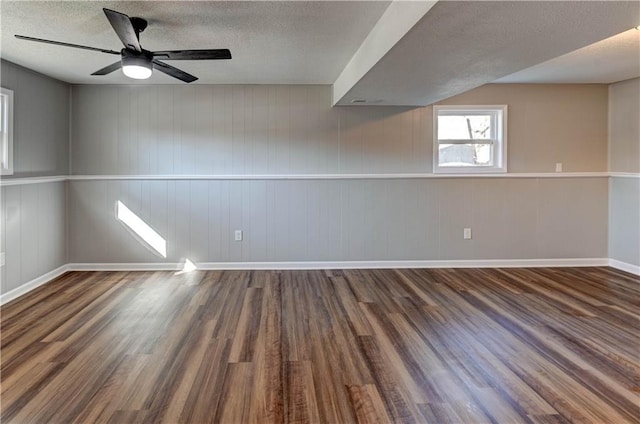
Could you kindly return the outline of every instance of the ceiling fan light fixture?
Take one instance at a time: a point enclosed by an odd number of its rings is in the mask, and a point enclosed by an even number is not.
[[[161,51],[149,51],[142,48],[139,38],[140,33],[144,31],[148,23],[145,19],[137,17],[130,17],[122,13],[110,9],[102,8],[107,19],[125,47],[119,52],[112,50],[19,35],[14,35],[18,39],[106,53],[121,56],[119,61],[106,66],[91,74],[97,76],[107,75],[119,69],[129,78],[142,80],[150,77],[155,69],[162,73],[186,83],[191,83],[199,79],[198,78],[178,68],[156,59],[156,57],[166,60],[217,60],[232,59],[231,52],[227,49],[212,49]]]
[[[125,75],[130,78],[142,80],[143,79],[148,79],[152,74],[153,66],[151,60],[143,56],[122,56],[122,70]]]

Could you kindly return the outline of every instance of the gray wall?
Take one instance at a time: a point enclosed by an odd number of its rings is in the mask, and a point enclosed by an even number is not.
[[[607,178],[448,179],[276,180],[137,180],[130,178],[118,181],[74,181],[69,183],[70,262],[135,262],[166,261],[150,252],[115,219],[115,201],[122,201],[168,240],[168,263],[187,257],[196,262],[251,261],[510,259],[607,257]],[[431,173],[432,154],[432,108],[364,107],[330,108],[330,86],[183,86],[73,86],[72,174],[80,175],[170,175],[219,174],[224,175],[390,173]],[[509,172],[553,172],[556,162],[563,162],[565,171],[605,171],[607,147],[607,87],[597,85],[568,86],[489,85],[442,103],[509,104]],[[243,243],[231,240],[235,228],[246,232]],[[473,228],[473,240],[462,240],[463,227]]]
[[[187,258],[199,262],[399,260],[564,258],[606,258],[607,230],[607,178],[564,179],[469,179],[263,181],[70,181],[70,215],[72,223],[69,242],[72,262],[161,262],[165,260],[142,245],[115,217],[115,203],[120,200],[168,241],[168,263]],[[233,242],[234,229],[244,229],[244,242]],[[473,240],[462,240],[464,226],[473,228]]]
[[[432,108],[370,107],[331,107],[330,86],[73,86],[73,115],[72,170],[74,174],[149,174],[153,175],[202,174],[398,173],[411,172],[432,172]],[[562,162],[566,172],[607,171],[607,87],[603,85],[487,85],[447,100],[441,104],[509,104],[508,134],[509,172],[554,172],[556,162]]]
[[[70,89],[68,84],[59,81],[6,61],[2,60],[0,64],[0,86],[14,90],[14,174],[5,178],[51,175],[66,175],[69,170],[69,115]]]
[[[640,266],[640,178],[630,178],[612,177],[610,181],[609,190],[609,257],[613,259],[633,265]]]
[[[640,77],[610,85],[609,90],[609,149],[610,171],[615,172],[640,173]],[[612,177],[610,181],[609,196],[609,257],[633,265],[640,266],[640,178],[634,177]]]
[[[66,182],[53,182],[50,183],[0,187],[0,251],[5,252],[5,266],[0,267],[0,293],[3,294],[67,263],[66,206]],[[69,113],[70,89],[68,85],[3,60],[0,64],[1,86],[14,90],[14,176],[2,176],[3,180],[25,177],[61,175],[68,174]]]
[[[614,84],[609,86],[609,169],[613,172],[619,172],[640,173],[640,77]]]
[[[594,84],[489,84],[446,100],[442,104],[508,104],[508,172],[555,172],[555,163],[563,163],[563,172],[572,172],[607,171],[607,86]],[[431,133],[427,134],[429,145],[431,142]]]
[[[18,185],[0,188],[2,199],[0,221],[2,228],[0,235],[2,250],[6,252],[6,264],[0,270],[0,292],[3,294],[67,263],[66,224],[66,182],[53,182],[51,183]]]

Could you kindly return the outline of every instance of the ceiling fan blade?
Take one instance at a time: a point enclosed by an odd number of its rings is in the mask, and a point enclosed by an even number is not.
[[[165,51],[159,51],[153,52],[153,56],[162,58],[164,60],[217,60],[232,59],[231,52],[227,49],[209,49],[207,50],[187,50]]]
[[[118,36],[126,48],[138,52],[142,51],[136,32],[131,22],[131,19],[126,15],[109,9],[103,8],[104,13]]]
[[[43,43],[69,47],[82,49],[96,51],[111,54],[120,55],[121,53],[116,51],[86,46],[75,44],[68,43],[49,40],[31,37],[19,35],[15,35],[16,38],[29,41],[33,41]]]
[[[187,83],[190,83],[197,80],[198,78],[172,66],[157,60],[153,60],[154,68],[168,75]]]
[[[106,75],[115,71],[121,68],[122,64],[121,65],[121,61],[118,61],[105,67],[91,74],[92,75]]]

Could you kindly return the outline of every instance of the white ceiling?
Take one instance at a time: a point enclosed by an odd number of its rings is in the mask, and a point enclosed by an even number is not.
[[[607,84],[632,78],[640,77],[640,31],[634,28],[572,52],[507,76],[496,81],[500,83],[600,83]]]
[[[423,105],[430,104],[490,82],[516,82],[609,83],[640,75],[640,31],[629,29],[640,24],[640,1],[423,1],[422,6],[410,1],[373,1],[194,1],[139,1],[1,1],[0,5],[0,55],[5,59],[70,83],[101,84],[130,84],[134,82],[118,72],[102,77],[89,76],[92,72],[117,60],[117,56],[19,40],[12,36],[18,34],[115,50],[122,46],[101,10],[105,7],[149,20],[149,27],[141,36],[141,45],[149,50],[229,48],[234,56],[231,61],[173,61],[169,63],[201,78],[195,83],[216,84],[334,84],[334,103],[351,104],[351,99],[366,99],[378,105]],[[176,80],[156,71],[146,84],[181,84]]]
[[[141,35],[141,45],[148,50],[161,50],[229,48],[234,59],[226,61],[171,61],[171,63],[200,78],[196,83],[307,84],[332,84],[388,6],[390,1],[345,1],[337,2],[315,1],[265,1],[243,2],[177,1],[169,2],[147,1],[138,2],[118,1],[54,1],[42,2],[1,0],[1,55],[5,59],[70,83],[86,83],[131,84],[131,80],[116,72],[107,76],[89,76],[93,72],[116,61],[119,57],[100,53],[14,39],[15,34],[92,46],[119,51],[122,45],[103,13],[104,7],[147,19],[150,25]],[[176,83],[175,79],[156,72],[146,83]]]
[[[599,1],[438,1],[413,28],[340,98],[333,98],[337,104],[350,104],[353,98],[375,101],[380,105],[428,105],[506,76],[628,30],[640,24],[640,2]]]

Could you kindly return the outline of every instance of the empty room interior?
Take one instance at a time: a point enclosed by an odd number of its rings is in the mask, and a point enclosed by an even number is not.
[[[507,423],[640,423],[640,1],[4,1],[0,5],[0,160],[0,419],[2,423]]]

